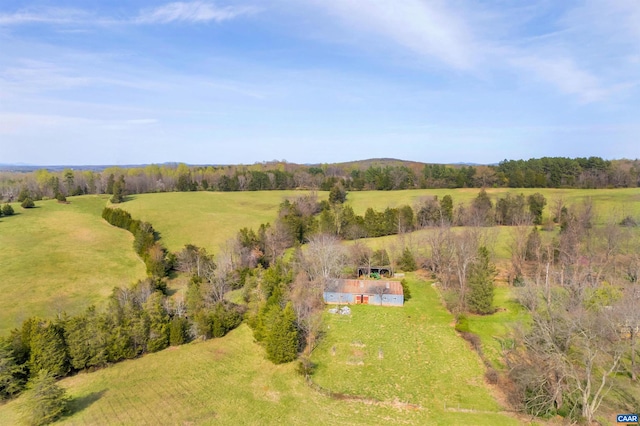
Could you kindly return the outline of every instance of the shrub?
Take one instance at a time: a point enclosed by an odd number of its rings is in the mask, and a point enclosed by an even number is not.
[[[34,202],[31,198],[28,197],[24,199],[25,200],[21,203],[21,207],[25,208],[26,209],[35,207],[35,203]]]
[[[404,300],[405,302],[411,299],[411,294],[410,289],[406,280],[404,278],[401,282],[401,283],[403,290],[403,294]]]
[[[468,320],[467,316],[463,314],[459,314],[456,320],[455,329],[455,330],[461,333],[470,333],[469,321]]]
[[[629,215],[628,214],[620,223],[620,225],[624,227],[636,227],[637,225],[637,223],[635,219]]]
[[[6,216],[10,216],[14,214],[15,213],[14,210],[10,204],[5,204],[2,208],[2,214]]]
[[[58,202],[65,203],[67,202],[65,195],[60,192],[58,192],[55,196],[55,197]]]
[[[309,377],[314,374],[317,365],[311,361],[308,357],[305,356],[300,359],[296,367],[296,372],[301,375],[305,377]]]

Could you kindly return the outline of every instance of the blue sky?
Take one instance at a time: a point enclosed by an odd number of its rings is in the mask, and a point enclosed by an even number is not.
[[[547,156],[640,158],[640,1],[636,0],[474,0],[288,0],[175,2],[74,0],[36,1],[3,0],[0,4],[0,163],[59,164],[119,164],[173,162],[221,164],[282,160],[305,163],[346,161],[377,157],[389,157],[428,162],[497,162],[501,160]]]

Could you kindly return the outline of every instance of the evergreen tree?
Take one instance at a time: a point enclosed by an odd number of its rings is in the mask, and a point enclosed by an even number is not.
[[[481,314],[489,314],[493,312],[493,303],[495,286],[494,279],[496,272],[495,266],[491,263],[489,252],[486,247],[482,246],[478,249],[478,259],[471,265],[468,282],[469,291],[467,295],[467,304],[469,309],[473,312]]]
[[[29,367],[32,375],[42,370],[46,370],[55,377],[63,377],[69,372],[70,368],[63,328],[61,325],[53,323],[47,321],[39,324],[32,329],[30,346],[31,347]]]
[[[411,250],[406,246],[398,262],[398,265],[400,269],[406,272],[411,272],[417,270],[417,265],[415,259]]]
[[[115,182],[113,185],[113,195],[110,201],[115,204],[124,202],[126,193],[126,185],[124,176],[121,175]]]
[[[169,317],[163,305],[163,296],[161,292],[154,292],[145,303],[144,309],[149,318],[149,328],[150,332],[149,339],[147,346],[149,352],[155,352],[163,349],[167,347],[169,343]]]
[[[278,311],[270,328],[266,337],[266,350],[268,359],[276,364],[287,363],[296,359],[299,344],[298,337],[298,331],[296,325],[296,316],[291,303],[289,301],[283,311]]]
[[[27,197],[22,201],[21,206],[22,207],[26,209],[33,208],[35,207],[35,203],[34,202],[31,198]]]
[[[188,321],[186,318],[178,317],[174,317],[171,322],[170,329],[170,346],[176,346],[181,345],[187,342],[188,338]]]
[[[338,183],[331,188],[329,196],[329,202],[332,204],[343,204],[346,200],[347,193],[341,183]]]
[[[30,380],[27,386],[27,391],[24,397],[23,413],[25,422],[30,425],[37,426],[49,424],[57,420],[67,411],[68,401],[65,390],[56,384],[55,379],[55,375],[45,370],[40,370],[37,375]]]
[[[71,365],[74,369],[79,370],[91,367],[96,367],[105,365],[108,361],[107,352],[108,333],[104,317],[96,312],[95,307],[90,307],[84,314],[73,317],[65,322],[64,336]]]
[[[453,222],[453,200],[450,195],[446,195],[441,199],[440,203],[442,219],[449,223]]]
[[[23,376],[24,378],[24,367],[17,363],[10,344],[5,339],[0,339],[0,401],[11,398],[20,392],[24,385]]]
[[[539,193],[531,194],[527,199],[529,205],[529,209],[532,216],[534,224],[538,225],[542,224],[542,216],[543,210],[546,204],[546,199],[543,195]]]

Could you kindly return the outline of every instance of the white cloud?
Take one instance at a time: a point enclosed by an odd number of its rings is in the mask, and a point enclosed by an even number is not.
[[[398,45],[415,53],[435,58],[456,69],[469,69],[475,63],[478,52],[479,39],[473,35],[471,29],[463,17],[460,10],[454,10],[449,3],[435,0],[427,1],[418,0],[361,2],[361,0],[313,0],[314,5],[343,22],[347,29],[356,29],[388,38]]]
[[[586,103],[598,101],[602,100],[610,94],[610,89],[603,88],[601,83],[598,78],[591,73],[578,67],[572,59],[565,57],[546,58],[539,56],[524,56],[511,60],[515,66],[530,72],[539,79],[551,84],[564,93],[577,96],[582,101]]]
[[[167,4],[154,9],[143,10],[133,22],[144,24],[164,24],[174,22],[220,22],[232,19],[255,11],[255,9],[246,7],[219,7],[212,3],[197,1],[193,2],[176,2]]]
[[[12,13],[0,14],[0,26],[8,26],[35,23],[58,24],[68,24],[80,22],[88,19],[89,15],[85,12],[77,9],[57,8],[45,8],[43,9],[27,9]]]
[[[221,22],[233,19],[240,16],[255,13],[257,9],[252,7],[218,7],[214,3],[201,1],[192,2],[177,2],[169,3],[159,7],[141,10],[137,16],[131,19],[117,19],[106,17],[100,17],[79,9],[57,8],[24,9],[13,13],[0,14],[0,26],[14,26],[28,24],[76,25],[106,25],[141,24],[165,24],[175,22],[191,22],[195,23],[212,22]]]

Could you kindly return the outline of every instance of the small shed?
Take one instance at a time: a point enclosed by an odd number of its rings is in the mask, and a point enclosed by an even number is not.
[[[401,283],[397,281],[363,280],[354,280],[335,279],[330,281],[326,287],[323,295],[325,303],[330,304],[367,304],[387,306],[403,306],[404,301],[403,290]]]
[[[363,277],[368,277],[372,275],[372,274],[376,274],[382,277],[393,277],[393,270],[391,266],[361,266],[357,268],[357,274],[358,278]]]

